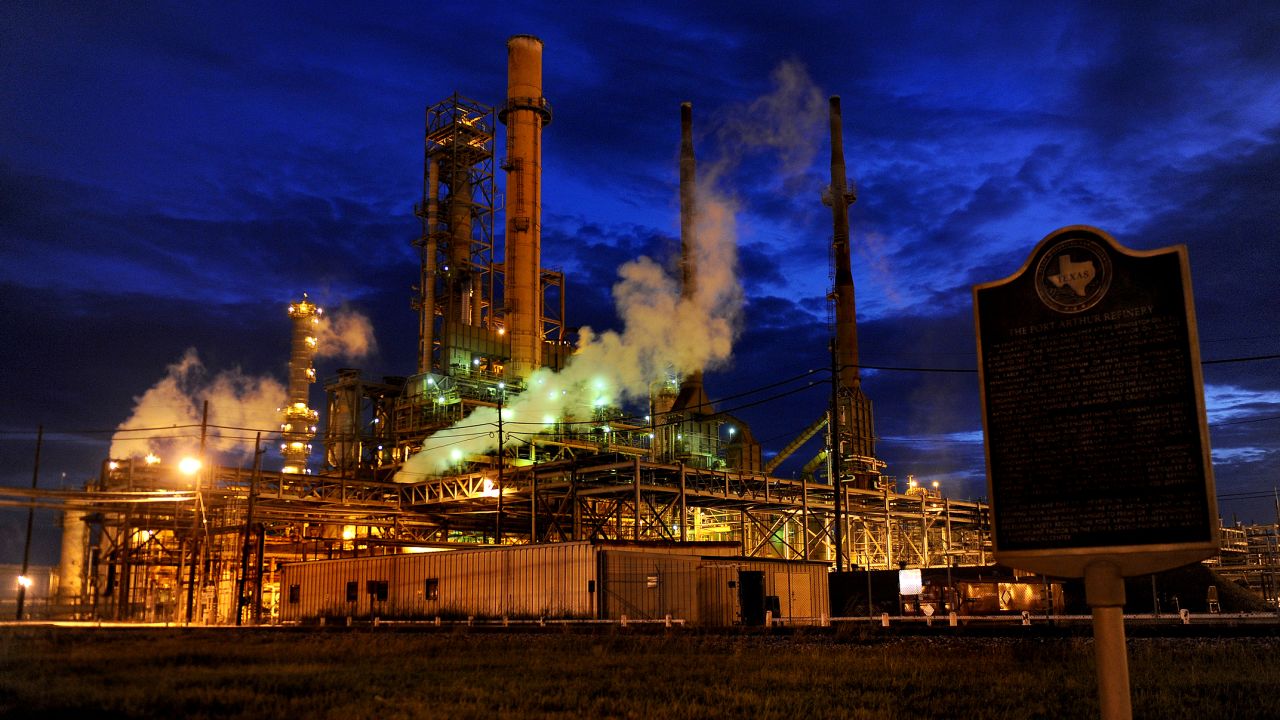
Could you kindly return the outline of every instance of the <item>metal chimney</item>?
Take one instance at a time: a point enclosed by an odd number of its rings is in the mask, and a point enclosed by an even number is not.
[[[499,118],[507,127],[507,158],[503,167],[508,173],[506,194],[507,210],[505,231],[504,294],[506,331],[511,345],[511,358],[505,369],[506,378],[524,379],[541,365],[542,326],[540,248],[541,199],[541,131],[551,120],[550,106],[542,95],[542,41],[530,35],[515,35],[508,40],[508,93],[506,105],[499,113]]]
[[[842,121],[839,96],[832,96],[829,100],[830,112],[831,152],[829,197],[823,199],[831,205],[833,216],[833,252],[835,267],[836,342],[840,384],[843,388],[854,388],[860,384],[854,286],[850,258],[848,208],[856,199],[856,192],[847,186],[842,136]]]
[[[692,103],[686,102],[681,105],[680,189],[681,271],[682,285],[681,292],[682,300],[691,301],[697,293],[696,225],[697,219],[696,194],[696,165],[692,137]],[[698,414],[710,414],[713,410],[705,393],[702,368],[692,369],[683,379],[673,409],[691,411]]]
[[[882,463],[875,458],[874,423],[871,400],[861,390],[858,364],[859,360],[854,286],[851,268],[850,239],[848,207],[856,200],[856,192],[847,184],[842,137],[842,121],[839,96],[833,96],[829,99],[831,142],[831,185],[823,201],[831,206],[833,215],[833,260],[835,268],[835,285],[832,295],[836,313],[835,356],[836,391],[835,404],[836,414],[831,423],[832,443],[838,453],[832,465],[834,474],[852,476],[855,487],[870,489]]]

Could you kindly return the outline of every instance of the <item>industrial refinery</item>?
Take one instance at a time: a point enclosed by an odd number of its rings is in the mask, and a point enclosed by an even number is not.
[[[819,201],[831,209],[832,236],[810,240],[830,247],[831,393],[812,409],[813,422],[767,461],[751,427],[714,403],[703,374],[716,358],[715,342],[696,352],[652,353],[635,373],[611,372],[608,352],[587,352],[569,323],[574,306],[570,277],[542,266],[542,135],[555,132],[553,108],[543,89],[543,42],[518,34],[507,42],[507,96],[492,106],[457,93],[425,108],[422,199],[413,208],[421,230],[413,241],[420,263],[411,303],[417,314],[417,357],[404,359],[404,376],[372,376],[353,366],[320,381],[313,366],[324,309],[304,293],[278,309],[290,322],[288,382],[278,428],[257,428],[252,466],[220,465],[205,442],[209,421],[202,421],[200,451],[189,458],[107,457],[90,487],[47,495],[63,509],[63,540],[51,615],[65,618],[231,625],[314,621],[325,617],[651,619],[675,617],[712,627],[757,623],[765,614],[797,624],[818,624],[849,609],[834,606],[828,578],[850,571],[917,569],[949,578],[937,596],[938,612],[1018,611],[1060,602],[1051,583],[1008,576],[985,584],[976,578],[992,563],[988,508],[983,502],[945,498],[935,485],[897,478],[877,455],[873,403],[862,388],[848,208],[858,199],[845,164],[840,98],[829,98],[830,182]],[[679,131],[679,293],[670,299],[673,342],[679,344],[685,318],[715,336],[720,288],[706,279],[723,239],[703,231],[692,103],[672,109],[672,138]],[[1275,535],[1225,527],[1218,570],[1274,597]],[[774,475],[782,464],[821,435],[823,448],[790,477]]]

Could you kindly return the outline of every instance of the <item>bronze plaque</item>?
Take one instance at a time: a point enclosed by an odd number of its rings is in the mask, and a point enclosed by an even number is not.
[[[1143,252],[1129,250],[1095,227],[1073,226],[1050,233],[1036,248],[1023,268],[1010,278],[974,287],[988,479],[997,559],[1014,566],[1062,575],[1081,575],[1087,563],[1103,558],[1121,565],[1129,575],[1182,564],[1210,555],[1217,548],[1217,520],[1195,326],[1185,246]]]

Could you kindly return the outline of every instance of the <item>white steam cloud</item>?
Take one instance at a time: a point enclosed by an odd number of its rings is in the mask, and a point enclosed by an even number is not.
[[[210,376],[194,348],[189,348],[176,363],[168,366],[165,376],[154,386],[136,399],[132,416],[119,426],[112,439],[110,458],[142,457],[152,452],[166,462],[199,452],[200,426],[205,400],[209,403],[209,425],[231,428],[259,428],[269,431],[279,426],[279,408],[286,403],[286,389],[272,377],[250,377],[237,368]],[[252,442],[241,439],[252,432],[213,428],[207,434],[206,451],[239,459],[252,456]],[[145,432],[131,432],[138,428],[158,428]]]
[[[779,179],[807,168],[817,149],[825,113],[824,98],[798,63],[785,63],[774,72],[772,93],[732,112],[716,145],[725,157],[715,164],[700,164],[697,190],[696,291],[692,298],[682,298],[679,283],[655,261],[645,256],[620,266],[613,294],[623,331],[596,333],[589,328],[581,329],[579,348],[559,374],[543,368],[530,375],[525,392],[511,398],[502,411],[509,444],[518,443],[514,436],[535,434],[557,422],[591,418],[594,407],[647,399],[652,385],[672,374],[719,368],[730,359],[744,299],[737,275],[735,204],[715,190],[741,154],[762,150],[775,153]],[[422,451],[409,459],[395,480],[408,483],[445,472],[455,459],[495,449],[498,409],[481,407],[460,422],[427,438]]]
[[[350,359],[358,359],[366,357],[376,351],[376,343],[371,322],[368,317],[354,310],[342,308],[332,315],[322,315],[318,324],[317,341],[317,356],[322,358],[329,357],[342,357]]]

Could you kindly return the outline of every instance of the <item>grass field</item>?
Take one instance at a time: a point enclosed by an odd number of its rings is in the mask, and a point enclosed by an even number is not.
[[[79,629],[0,627],[0,717],[90,718],[710,718],[1097,718],[1091,642],[1087,637],[897,637],[854,632],[779,636],[640,633],[615,628],[596,632],[484,632],[462,628],[417,632],[378,630]],[[1171,639],[1130,638],[1130,660],[1135,718],[1280,718],[1280,638]]]

